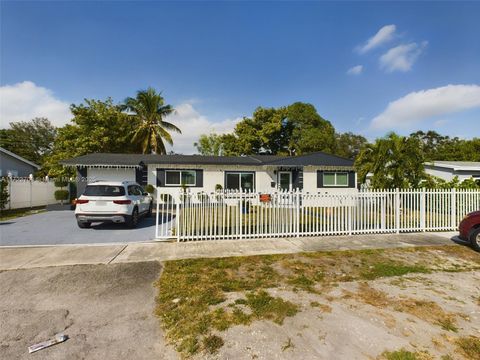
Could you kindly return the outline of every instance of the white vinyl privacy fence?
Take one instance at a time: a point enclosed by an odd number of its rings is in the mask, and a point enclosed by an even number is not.
[[[43,206],[56,203],[54,193],[56,189],[53,181],[41,181],[25,179],[11,179],[8,184],[9,200],[7,207],[9,209],[14,209]]]
[[[266,193],[231,191],[211,193],[188,193],[179,192],[177,196],[157,194],[157,214],[156,239],[176,238],[178,241],[185,240],[232,239],[272,237],[355,234],[455,230],[463,217],[469,212],[480,209],[480,191],[452,189],[432,190],[421,189],[411,190],[370,190],[349,194],[310,194],[299,191]]]

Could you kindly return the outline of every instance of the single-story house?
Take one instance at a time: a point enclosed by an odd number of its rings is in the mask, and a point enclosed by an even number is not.
[[[298,189],[312,193],[345,193],[357,191],[357,177],[352,160],[321,152],[317,152],[300,156],[289,157],[266,155],[234,156],[171,155],[94,153],[62,161],[63,166],[75,167],[78,172],[78,178],[82,180],[77,187],[80,194],[86,183],[98,180],[125,180],[136,181],[141,185],[153,184],[161,193],[177,194],[179,189],[184,186],[195,192],[214,192],[218,186],[224,189],[238,189],[261,192],[270,192],[277,189],[293,190]]]
[[[456,175],[461,183],[464,180],[472,177],[476,180],[480,180],[480,162],[458,161],[434,161],[425,163],[425,170],[427,174],[440,178],[447,181],[451,181]]]
[[[40,166],[12,152],[0,147],[0,176],[21,177],[27,177],[33,174],[41,168]]]

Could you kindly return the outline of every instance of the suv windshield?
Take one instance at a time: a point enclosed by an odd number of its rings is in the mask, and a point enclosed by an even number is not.
[[[88,185],[85,190],[84,193],[85,196],[121,196],[125,195],[125,190],[123,186],[101,185]]]

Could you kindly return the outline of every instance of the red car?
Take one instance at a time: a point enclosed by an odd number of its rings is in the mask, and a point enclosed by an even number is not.
[[[477,251],[480,251],[480,211],[476,211],[466,215],[459,225],[459,230],[460,234],[459,237],[463,240],[470,242],[471,246]]]

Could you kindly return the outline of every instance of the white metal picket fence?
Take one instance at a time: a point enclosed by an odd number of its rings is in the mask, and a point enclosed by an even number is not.
[[[480,190],[443,189],[439,190],[413,189],[393,189],[391,190],[366,190],[349,194],[311,194],[300,191],[264,193],[229,191],[210,193],[186,193],[180,192],[175,196],[157,193],[156,239],[198,240],[258,238],[376,233],[389,233],[455,230],[466,213],[480,209]]]

